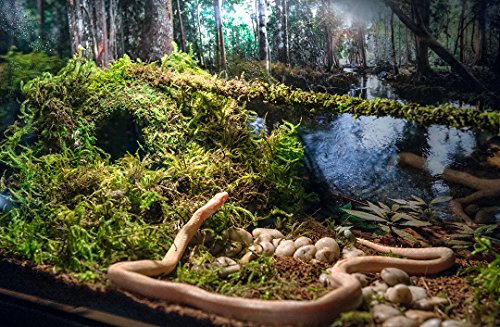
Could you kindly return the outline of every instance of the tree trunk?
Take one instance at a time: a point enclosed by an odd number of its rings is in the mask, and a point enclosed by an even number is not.
[[[141,49],[140,54],[141,59],[145,61],[155,61],[160,59],[165,55],[169,54],[173,51],[173,47],[172,43],[173,39],[173,28],[172,5],[171,0],[145,0],[145,16],[143,33],[140,48]]]
[[[359,54],[362,68],[366,69],[367,67],[366,54],[365,40],[364,27],[361,25],[358,26],[357,36],[359,47],[360,54],[359,52]]]
[[[109,60],[111,61],[118,58],[118,39],[117,26],[118,26],[117,22],[117,18],[118,0],[110,0],[109,5],[108,17],[109,21],[109,31],[108,46],[108,50]]]
[[[498,34],[497,36],[499,41],[497,49],[497,54],[495,62],[493,66],[493,70],[498,79],[500,80],[500,28],[497,29]]]
[[[284,9],[283,16],[284,36],[284,40],[285,50],[284,50],[286,57],[285,61],[288,66],[292,65],[291,64],[290,57],[289,34],[288,25],[288,0],[282,0],[283,2],[283,11]]]
[[[193,21],[197,22],[196,23],[196,28],[198,36],[198,40],[199,44],[197,48],[198,48],[198,51],[196,52],[199,63],[202,66],[204,66],[203,51],[203,44],[201,27],[200,16],[200,11],[199,4],[198,0],[196,0],[195,7],[197,9],[193,10],[192,11],[194,18],[193,16]]]
[[[90,60],[94,50],[93,47],[92,36],[90,23],[92,20],[92,16],[88,9],[87,0],[69,0],[69,5],[68,18],[72,52],[74,54],[78,53],[87,58]]]
[[[182,17],[181,11],[180,0],[177,0],[177,9],[179,24],[180,41],[181,49],[184,52],[188,51],[187,50],[185,32]]]
[[[416,55],[417,75],[423,77],[427,76],[431,76],[433,73],[429,63],[428,50],[428,46],[417,33],[416,35],[415,33]],[[423,30],[429,31],[430,17],[430,0],[423,0],[417,3],[415,0],[412,3],[412,10],[414,14],[415,18],[416,25]]]
[[[265,60],[267,65],[269,58],[269,49],[267,37],[267,28],[266,5],[266,0],[258,0],[258,31],[259,39],[258,37],[259,45],[259,60]]]
[[[278,61],[289,65],[288,45],[287,34],[287,27],[286,0],[276,0],[276,29],[277,33],[276,36],[277,58]]]
[[[486,27],[487,13],[486,0],[479,0],[477,6],[478,6],[476,14],[477,28],[477,32],[475,37],[474,44],[475,56],[473,62],[474,65],[482,66],[486,66],[488,63],[487,47],[486,32]]]
[[[110,61],[109,52],[108,34],[106,9],[104,0],[95,0],[95,12],[96,14],[95,18],[97,23],[96,26],[96,47],[97,51],[95,54],[95,59],[98,64],[102,67],[107,67]]]
[[[394,36],[394,14],[395,13],[391,12],[390,21],[391,45],[391,54],[392,58],[393,72],[394,74],[398,74],[398,65],[396,57],[395,34]]]
[[[222,21],[221,10],[222,0],[214,0],[214,14],[216,27],[217,43],[217,65],[220,70],[227,70],[227,62],[224,41],[223,25]]]
[[[459,22],[459,29],[458,33],[459,37],[459,56],[460,62],[464,63],[466,62],[465,51],[465,18],[466,4],[466,0],[462,0],[461,12]]]
[[[45,40],[45,10],[44,1],[42,0],[37,0],[37,7],[39,15],[39,37],[42,42]]]
[[[421,28],[417,25],[407,16],[403,12],[396,1],[392,0],[384,0],[385,2],[405,25],[415,34],[419,36],[423,42],[427,44],[437,55],[447,63],[465,80],[473,84],[476,87],[488,91],[485,85],[474,76],[468,69],[468,68],[461,63],[446,49],[426,30]]]

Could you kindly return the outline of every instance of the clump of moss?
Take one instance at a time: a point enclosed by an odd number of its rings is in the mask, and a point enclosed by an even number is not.
[[[268,135],[255,133],[249,126],[250,113],[238,101],[208,90],[187,89],[174,83],[160,83],[159,76],[189,74],[210,80],[215,77],[196,67],[191,56],[176,51],[160,63],[144,64],[125,57],[117,61],[107,69],[101,69],[91,62],[75,56],[57,75],[45,74],[22,87],[26,99],[22,108],[22,123],[10,126],[5,140],[0,143],[0,163],[6,167],[0,186],[2,192],[12,203],[11,209],[0,214],[0,248],[37,263],[52,264],[60,271],[73,273],[83,280],[103,279],[107,267],[113,262],[143,258],[162,258],[179,229],[194,211],[218,191],[228,191],[231,199],[220,212],[206,222],[205,227],[218,231],[231,226],[248,227],[260,219],[272,218],[275,212],[285,212],[291,220],[302,212],[304,192],[295,171],[303,155],[303,149],[296,136],[296,125],[284,124]],[[140,135],[139,152],[113,157],[99,146],[105,124],[118,116],[130,119]],[[126,128],[116,133],[130,133]],[[108,131],[107,137],[113,137],[113,131]]]
[[[8,53],[0,57],[0,134],[3,134],[4,130],[15,120],[19,110],[19,102],[22,101],[21,88],[24,83],[46,72],[54,73],[61,69],[64,64],[62,60],[55,56],[50,56],[41,52],[36,52],[25,54],[16,51],[13,47]]]

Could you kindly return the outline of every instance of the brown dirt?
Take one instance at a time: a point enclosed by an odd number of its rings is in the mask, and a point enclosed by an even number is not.
[[[108,285],[83,285],[75,279],[66,275],[60,275],[56,277],[51,273],[51,267],[45,266],[34,267],[25,261],[17,260],[0,256],[0,287],[6,288],[46,298],[76,306],[83,306],[159,325],[178,326],[208,326],[212,325],[229,326],[251,326],[253,325],[221,317],[195,309],[161,301],[154,301],[125,292],[119,292]],[[473,309],[474,290],[467,284],[464,276],[456,275],[461,269],[485,264],[485,260],[473,260],[469,251],[462,251],[457,253],[457,263],[454,268],[438,276],[412,277],[414,284],[426,288],[431,296],[442,295],[449,299],[450,305],[437,312],[440,317],[455,319],[465,319],[478,323],[477,311]],[[322,270],[327,269],[326,265],[306,263],[290,258],[278,259],[275,262],[276,277],[283,280],[310,280],[312,276],[319,276]],[[317,297],[316,289],[325,291],[324,287],[318,282],[313,284],[303,282],[300,287],[293,289],[294,294],[304,299],[312,299]],[[302,226],[306,234],[313,239],[317,239],[323,236],[333,236],[333,232],[318,223],[308,222]],[[396,240],[387,237],[377,238],[370,234],[355,232],[356,235],[390,245],[396,245]]]

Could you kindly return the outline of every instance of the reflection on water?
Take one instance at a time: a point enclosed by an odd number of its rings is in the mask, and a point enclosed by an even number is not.
[[[457,164],[476,149],[478,142],[473,132],[459,130],[438,125],[433,125],[427,128],[418,127],[406,120],[387,117],[366,116],[356,119],[348,114],[343,114],[321,126],[313,128],[304,127],[301,135],[306,154],[307,164],[316,176],[327,183],[330,188],[353,198],[390,203],[389,198],[409,198],[414,195],[430,200],[436,196],[454,193],[457,186],[440,179],[438,175],[447,167]],[[399,152],[412,152],[423,156],[428,160],[427,173],[398,166],[398,156]]]
[[[396,94],[394,89],[387,81],[372,74],[368,74],[366,75],[360,75],[358,85],[353,86],[353,88],[348,91],[348,95],[364,99],[383,98],[391,99],[405,104],[407,101],[401,98]],[[457,108],[468,109],[475,109],[477,106],[458,100],[454,100],[444,99],[439,99],[434,99],[435,105],[443,104],[445,103]]]
[[[351,89],[348,93],[351,96],[360,97],[364,99],[371,99],[376,97],[381,98],[385,98],[392,99],[400,101],[397,96],[394,92],[393,88],[386,82],[380,79],[375,75],[368,74],[370,75],[361,75],[359,84]]]

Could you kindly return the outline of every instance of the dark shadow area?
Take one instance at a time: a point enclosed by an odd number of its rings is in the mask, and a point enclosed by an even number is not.
[[[112,160],[116,160],[124,156],[127,152],[133,154],[138,152],[141,157],[145,154],[140,145],[145,144],[139,127],[134,120],[132,115],[126,112],[119,111],[112,114],[99,125],[96,130],[96,145],[103,149],[105,151],[110,154]]]

